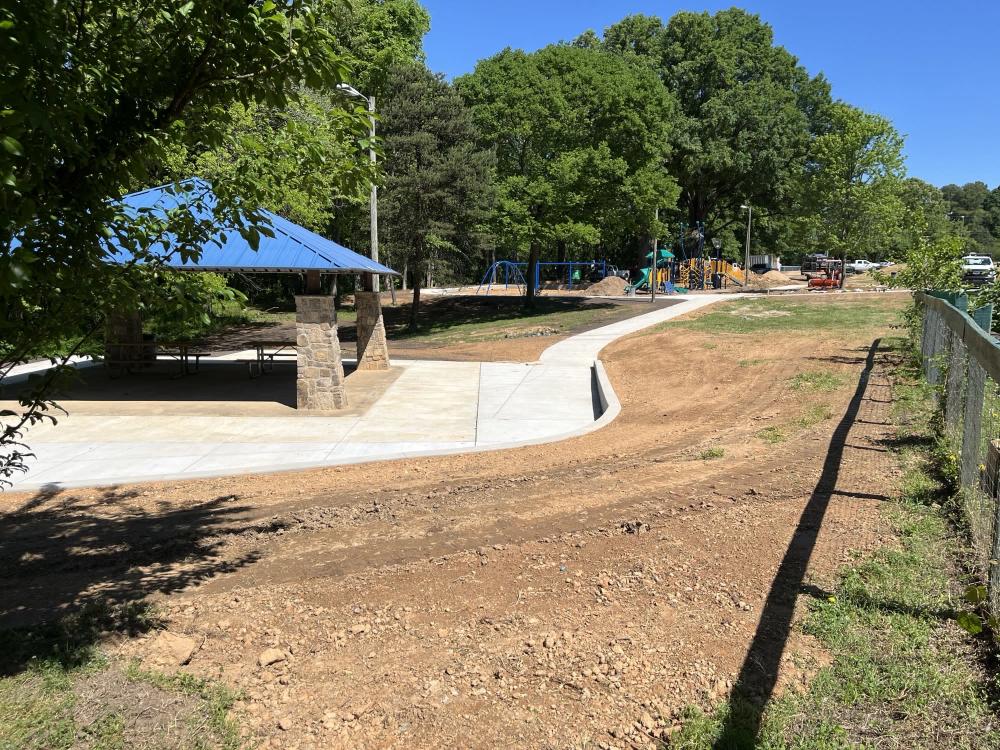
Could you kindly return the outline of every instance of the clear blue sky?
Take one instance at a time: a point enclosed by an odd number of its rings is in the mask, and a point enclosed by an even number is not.
[[[812,74],[823,72],[831,82],[834,96],[890,118],[906,139],[908,173],[938,185],[983,180],[993,189],[1000,181],[1000,4],[993,0],[938,2],[927,0],[772,0],[743,3],[739,6],[758,14],[774,28],[776,42],[790,50]],[[478,60],[490,56],[508,46],[531,50],[562,40],[570,40],[590,27],[599,32],[626,15],[639,12],[667,19],[679,10],[714,11],[732,6],[732,2],[683,5],[665,2],[621,0],[423,0],[431,15],[431,31],[425,42],[428,65],[450,78],[472,70]]]

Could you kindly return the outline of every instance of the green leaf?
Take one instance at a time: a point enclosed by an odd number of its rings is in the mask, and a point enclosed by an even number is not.
[[[983,630],[983,624],[982,620],[977,614],[970,612],[961,612],[956,619],[958,625],[971,635],[979,635]]]
[[[973,585],[968,587],[964,593],[963,597],[965,601],[973,605],[978,605],[986,601],[987,601],[988,595],[987,587],[983,585]]]
[[[23,155],[23,148],[19,141],[10,136],[0,137],[0,143],[5,151],[12,155],[19,156]]]

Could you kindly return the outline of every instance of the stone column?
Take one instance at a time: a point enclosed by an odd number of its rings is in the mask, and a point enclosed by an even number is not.
[[[383,317],[379,293],[375,292],[357,291],[354,296],[357,315],[357,369],[362,370],[387,370],[390,365]]]
[[[347,407],[347,399],[339,340],[337,336],[336,317],[333,297],[324,295],[297,295],[295,299],[296,305],[297,352],[297,408],[304,410],[331,411]]]
[[[140,313],[134,310],[117,310],[108,314],[105,324],[104,357],[116,366],[121,366],[125,363],[133,362],[138,363],[143,360],[143,344],[142,321]]]

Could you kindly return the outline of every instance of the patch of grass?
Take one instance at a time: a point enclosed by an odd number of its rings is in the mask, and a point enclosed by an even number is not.
[[[711,311],[693,318],[667,322],[658,327],[659,331],[674,327],[713,333],[754,334],[776,332],[809,331],[836,331],[887,326],[897,322],[902,303],[898,304],[891,298],[864,299],[845,297],[806,302],[790,299],[767,298],[755,300],[736,300],[714,306]]]
[[[387,332],[390,338],[432,344],[448,344],[487,341],[538,335],[556,335],[621,318],[628,310],[621,305],[610,302],[605,303],[564,297],[538,297],[532,310],[526,309],[520,297],[471,297],[434,298],[422,304],[416,330],[408,328],[409,306],[383,308]]]
[[[228,717],[235,696],[220,687],[184,674],[166,675],[140,670],[137,665],[123,665],[107,660],[97,644],[111,633],[134,636],[159,624],[155,612],[142,604],[119,607],[90,606],[78,613],[46,625],[0,631],[0,750],[61,750],[65,749],[122,750],[135,747],[208,748],[239,748],[238,729]],[[152,686],[129,692],[127,685],[140,682]]]
[[[842,569],[834,592],[814,595],[801,629],[819,640],[833,661],[818,672],[804,692],[787,691],[767,706],[756,733],[757,711],[737,697],[710,714],[688,711],[683,728],[671,738],[670,747],[703,750],[714,748],[725,727],[728,748],[797,749],[887,748],[893,750],[948,748],[983,750],[1000,747],[1000,722],[996,705],[997,677],[984,668],[984,642],[965,633],[953,620],[963,586],[957,566],[966,550],[950,523],[947,507],[952,488],[938,467],[933,443],[934,411],[929,389],[914,381],[905,381],[906,366],[897,369],[894,412],[903,449],[900,458],[905,471],[900,497],[886,509],[898,542],[881,547],[864,560]]]
[[[795,422],[797,426],[803,429],[807,429],[827,420],[832,419],[834,415],[832,409],[828,406],[824,404],[815,404],[809,406],[801,416]]]
[[[197,698],[201,706],[200,716],[205,719],[217,743],[215,747],[226,750],[240,747],[240,735],[238,726],[230,716],[231,708],[240,695],[219,684],[182,672],[171,674],[142,669],[138,663],[134,661],[129,663],[124,672],[125,676],[130,680],[149,684],[168,692],[173,692]]]
[[[712,350],[716,349],[718,345],[714,342],[703,342],[701,345],[702,348],[708,350]]]
[[[770,426],[760,430],[756,433],[756,437],[772,445],[784,442],[787,438],[785,432],[781,427],[775,426]]]
[[[738,362],[738,366],[742,368],[748,368],[758,366],[767,362],[769,360],[763,359],[743,359]]]
[[[843,377],[835,373],[827,371],[814,371],[795,374],[789,381],[789,385],[792,390],[799,391],[810,391],[827,392],[836,390],[843,386],[845,381]]]
[[[725,451],[723,448],[713,447],[701,451],[697,457],[701,460],[709,460],[718,459],[724,457]]]

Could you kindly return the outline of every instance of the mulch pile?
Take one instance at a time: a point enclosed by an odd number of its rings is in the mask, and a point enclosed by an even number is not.
[[[621,296],[625,294],[625,289],[628,284],[625,280],[615,276],[609,276],[585,289],[588,296]]]
[[[750,272],[749,277],[748,287],[752,289],[769,289],[777,287],[790,285],[795,283],[791,278],[777,271],[770,270],[761,275]]]

